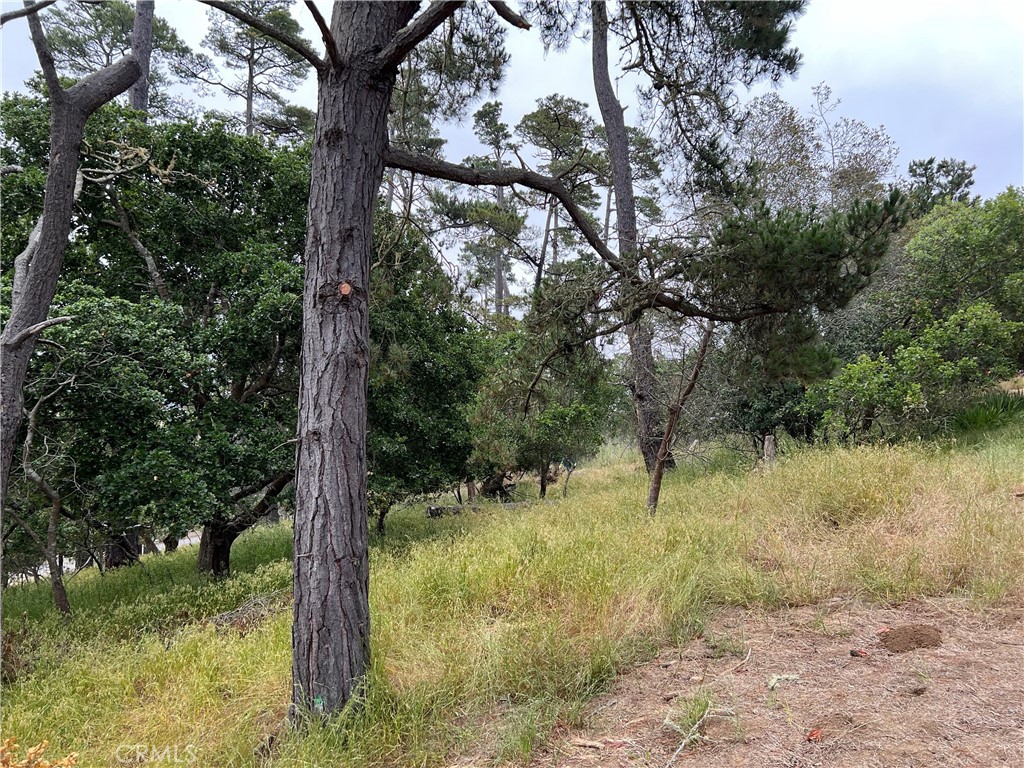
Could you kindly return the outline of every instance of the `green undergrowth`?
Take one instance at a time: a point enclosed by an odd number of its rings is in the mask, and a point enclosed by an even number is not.
[[[235,545],[233,578],[214,583],[194,574],[194,549],[147,559],[143,567],[101,576],[81,573],[68,584],[76,618],[64,625],[46,605],[47,596],[34,584],[10,590],[3,601],[8,629],[22,627],[23,669],[4,689],[3,731],[25,744],[48,739],[52,753],[78,751],[84,766],[124,765],[125,747],[173,748],[199,766],[435,766],[467,754],[479,762],[525,762],[556,725],[580,724],[587,699],[606,688],[617,672],[668,643],[681,642],[702,631],[713,610],[726,604],[768,610],[844,596],[895,604],[918,596],[963,595],[985,604],[1019,595],[1024,571],[1024,503],[1009,492],[1020,483],[1024,429],[1014,420],[1006,427],[933,445],[792,450],[769,469],[744,470],[724,458],[711,472],[696,466],[668,475],[655,519],[644,512],[645,478],[632,456],[605,456],[574,473],[568,499],[506,509],[485,505],[479,511],[429,521],[418,504],[388,517],[389,534],[372,549],[373,666],[363,701],[339,717],[292,732],[284,725],[290,686],[290,615],[285,605],[251,623],[222,626],[205,619],[290,587],[288,526],[253,530]]]

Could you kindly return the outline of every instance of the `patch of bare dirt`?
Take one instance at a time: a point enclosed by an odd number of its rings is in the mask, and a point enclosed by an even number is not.
[[[902,653],[922,648],[934,648],[941,645],[941,631],[934,626],[919,624],[910,624],[891,628],[880,634],[880,642],[885,649],[893,653]]]
[[[1024,766],[1024,612],[1019,605],[976,611],[964,601],[943,598],[883,609],[836,601],[824,606],[797,608],[769,614],[732,610],[721,613],[701,639],[663,653],[619,678],[611,692],[590,703],[584,730],[556,733],[546,749],[534,755],[533,768],[749,767],[754,768],[915,768],[927,766],[986,768]]]

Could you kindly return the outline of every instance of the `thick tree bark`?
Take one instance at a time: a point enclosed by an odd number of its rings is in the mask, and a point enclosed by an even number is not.
[[[129,103],[133,109],[148,113],[150,89],[149,75],[153,44],[152,39],[153,19],[155,7],[155,0],[137,0],[135,4],[136,12],[132,34],[132,52],[138,63],[141,72],[139,77],[131,87],[129,91]]]
[[[331,28],[341,66],[319,70],[318,117],[314,138],[306,249],[294,532],[293,715],[335,713],[357,694],[369,665],[370,639],[366,432],[369,347],[368,309],[373,213],[382,179],[387,142],[387,115],[396,73],[395,62],[381,69],[378,55],[390,62],[391,50],[416,10],[418,3],[335,3]]]
[[[613,189],[616,202],[616,217],[620,259],[628,272],[625,276],[636,286],[640,285],[637,220],[628,139],[621,106],[611,83],[608,60],[608,25],[605,2],[592,2],[593,27],[592,68],[596,95],[608,137],[608,149]],[[657,461],[662,419],[658,397],[653,351],[653,334],[650,326],[642,317],[627,331],[631,360],[632,392],[637,422],[637,439],[648,473],[652,472]]]
[[[24,251],[15,258],[9,316],[0,335],[0,511],[6,501],[11,465],[16,438],[21,425],[24,401],[23,386],[38,334],[32,328],[43,328],[54,296],[70,230],[75,193],[79,152],[87,119],[97,109],[128,89],[139,76],[140,69],[133,56],[126,57],[111,66],[90,75],[66,90],[62,87],[38,16],[32,13],[28,18],[32,37],[48,88],[51,107],[50,134],[50,156],[42,215]]]

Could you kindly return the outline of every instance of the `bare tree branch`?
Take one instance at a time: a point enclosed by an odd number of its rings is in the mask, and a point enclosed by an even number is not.
[[[18,347],[31,337],[40,333],[44,330],[52,326],[73,320],[74,316],[60,316],[62,317],[51,318],[26,328],[8,342],[3,345],[6,350],[12,350]]]
[[[90,115],[100,107],[109,102],[128,89],[141,75],[141,69],[134,55],[127,55],[110,66],[90,74],[79,81],[67,91],[67,95],[86,115]]]
[[[22,173],[25,169],[19,165],[8,165],[6,166],[0,167],[0,176],[3,176],[18,173]]]
[[[8,22],[28,15],[35,14],[56,2],[56,0],[42,0],[33,4],[26,3],[24,8],[17,10],[4,13],[0,16],[0,26]]]
[[[118,221],[110,222],[124,233],[136,251],[142,258],[146,266],[153,287],[159,298],[165,301],[169,301],[169,293],[154,256],[150,250],[144,245],[131,226],[131,219],[116,193],[112,186],[108,191],[108,195],[118,215]]]
[[[391,43],[380,52],[375,63],[378,70],[382,71],[398,66],[412,50],[446,20],[452,16],[466,2],[432,2],[424,12],[415,18],[395,36]]]
[[[482,168],[471,168],[412,153],[392,147],[388,149],[385,160],[387,166],[399,169],[418,172],[430,176],[473,186],[505,186],[520,185],[551,194],[557,198],[590,245],[610,267],[619,272],[625,271],[619,257],[610,250],[594,226],[560,181],[524,168],[511,168],[499,170]]]
[[[63,92],[59,79],[54,58],[48,44],[44,29],[36,12],[40,9],[29,0],[25,0],[25,10],[28,15],[28,22],[31,38],[49,91],[51,99],[56,97]]]
[[[490,4],[495,10],[497,15],[513,26],[520,29],[527,30],[531,29],[530,23],[524,18],[512,10],[506,3],[499,0],[490,0]]]
[[[321,32],[326,48],[327,54],[333,66],[336,71],[340,70],[341,66],[338,56],[337,47],[330,29],[329,25],[321,13],[313,0],[305,0],[305,4],[313,16]]]
[[[204,4],[218,9],[244,22],[265,35],[281,43],[291,49],[304,58],[316,69],[320,71],[326,68],[326,62],[311,48],[302,40],[279,29],[273,25],[239,8],[232,3],[221,0],[199,0]]]

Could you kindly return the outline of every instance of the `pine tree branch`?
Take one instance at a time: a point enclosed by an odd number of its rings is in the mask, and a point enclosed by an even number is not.
[[[57,0],[42,0],[33,4],[26,3],[24,8],[4,13],[0,16],[0,27],[8,22],[16,19],[40,12],[47,7],[54,4]]]
[[[466,3],[460,0],[459,2],[432,2],[427,9],[396,34],[392,42],[381,51],[375,62],[378,72],[397,67],[413,49]]]
[[[310,11],[321,32],[326,48],[327,54],[335,70],[339,71],[341,67],[340,61],[338,57],[337,46],[335,42],[328,23],[321,13],[313,0],[305,0],[305,4]]]
[[[134,55],[128,54],[113,64],[90,74],[79,81],[67,91],[68,98],[88,116],[101,107],[129,89],[132,84],[141,76],[141,68]]]
[[[523,17],[512,10],[506,3],[499,0],[490,0],[490,5],[496,10],[497,15],[513,26],[520,29],[527,30],[531,29],[530,23]]]
[[[289,48],[305,59],[318,71],[324,70],[328,64],[315,51],[302,40],[279,29],[272,24],[239,8],[232,3],[221,0],[198,0],[202,3],[219,10],[243,22]]]
[[[63,92],[59,79],[54,58],[48,44],[44,29],[38,16],[39,4],[33,4],[29,0],[25,0],[25,10],[28,15],[28,23],[31,37],[51,98],[55,98]]]
[[[439,160],[392,147],[388,149],[385,160],[387,166],[473,186],[508,186],[519,185],[550,194],[557,198],[590,245],[613,270],[624,274],[624,267],[616,254],[610,250],[586,215],[560,181],[523,168],[493,169],[467,167]]]
[[[524,168],[491,169],[467,167],[391,147],[387,150],[385,161],[386,166],[472,186],[508,186],[519,185],[550,194],[557,198],[585,239],[607,266],[629,281],[635,294],[642,298],[638,305],[647,308],[663,308],[682,316],[725,322],[737,322],[783,311],[777,307],[762,305],[732,312],[710,310],[665,290],[660,290],[657,284],[639,282],[635,274],[627,269],[620,259],[608,246],[594,226],[560,181]]]

